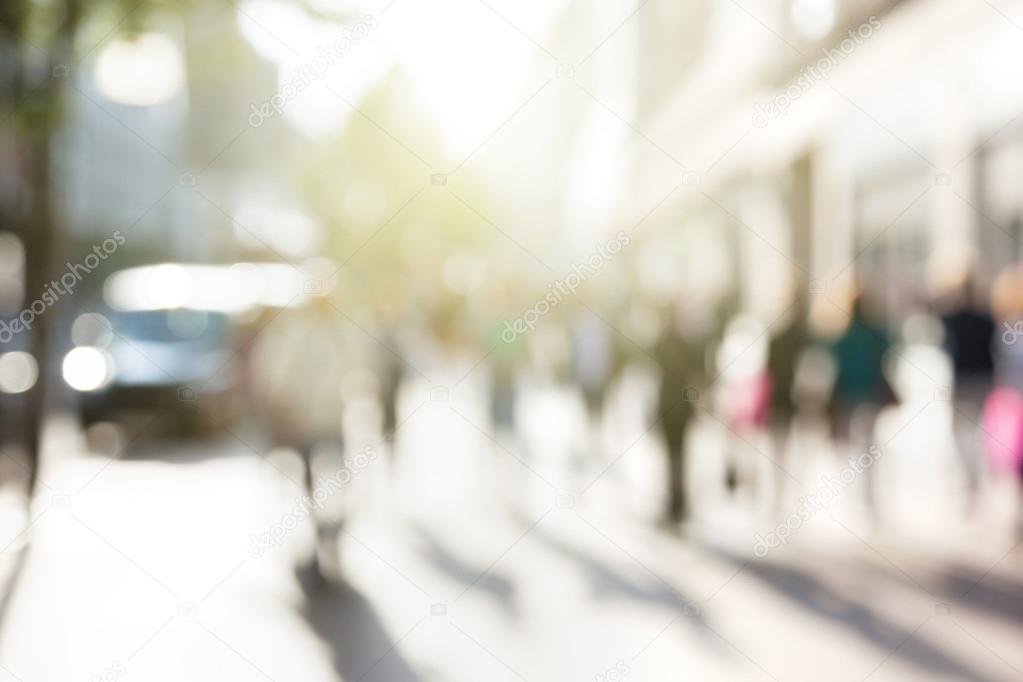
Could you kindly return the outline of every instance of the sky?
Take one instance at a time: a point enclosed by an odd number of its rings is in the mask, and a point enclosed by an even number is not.
[[[352,20],[340,25],[314,19],[294,4],[277,0],[250,0],[241,5],[236,18],[242,33],[259,53],[279,64],[281,84],[288,81],[298,67],[310,63],[318,48],[335,42],[343,27],[355,24],[363,16],[372,14],[376,28],[287,107],[284,116],[302,132],[313,138],[338,131],[352,114],[352,109],[339,99],[338,94],[356,105],[372,87],[395,68],[405,71],[414,87],[414,110],[426,111],[439,127],[442,140],[453,157],[464,156],[509,115],[530,85],[528,80],[538,60],[539,49],[520,34],[519,30],[541,37],[549,32],[565,1],[498,5],[468,0],[438,0],[428,3],[400,0],[394,3],[333,2],[353,13]]]

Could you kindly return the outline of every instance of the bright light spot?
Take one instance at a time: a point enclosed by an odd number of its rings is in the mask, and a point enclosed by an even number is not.
[[[95,313],[85,313],[77,318],[72,325],[71,336],[73,343],[77,346],[86,346],[107,347],[112,340],[113,332],[111,323],[105,316]]]
[[[164,263],[156,265],[134,267],[112,274],[104,284],[104,299],[114,308],[125,311],[186,309],[200,311],[243,314],[257,305],[275,307],[299,305],[305,301],[303,286],[307,279],[300,270],[286,263],[238,263],[230,265],[208,265]]]
[[[280,63],[285,63],[297,59],[288,45],[309,45],[308,41],[312,36],[311,21],[307,13],[292,4],[273,0],[249,0],[236,7],[237,25],[242,35],[257,51],[262,57]],[[268,26],[272,27],[272,34],[263,29]]]
[[[20,393],[30,390],[36,383],[38,376],[38,366],[33,356],[26,352],[16,351],[0,355],[0,392],[9,393]]]
[[[316,222],[306,214],[296,209],[270,207],[253,203],[242,205],[237,211],[238,219],[234,226],[234,233],[237,240],[248,248],[256,250],[269,250],[290,256],[303,257],[315,252],[322,240],[322,230]]]
[[[262,273],[256,265],[249,263],[236,263],[229,267],[227,279],[228,283],[227,287],[233,300],[237,302],[239,311],[244,311],[258,304],[262,296],[263,286]]]
[[[299,305],[309,298],[304,291],[306,280],[303,274],[288,264],[278,263],[259,264],[265,288],[260,303],[265,306],[272,307],[283,307]]]
[[[113,40],[102,51],[96,61],[94,76],[97,87],[105,97],[120,104],[139,106],[151,106],[168,100],[183,88],[185,75],[182,57],[177,45],[167,36],[157,33],[143,33],[138,36]]]
[[[790,15],[794,26],[801,36],[809,40],[818,40],[826,36],[834,28],[836,16],[835,0],[793,0],[790,11]]]
[[[5,272],[20,272],[24,264],[24,248],[20,239],[12,233],[8,232],[0,232],[0,271]]]
[[[314,252],[319,243],[320,233],[319,227],[308,215],[296,210],[282,210],[278,216],[278,227],[274,236],[274,243],[285,255],[300,256]]]
[[[439,125],[439,137],[456,156],[465,156],[520,104],[523,91],[537,89],[544,79],[535,71],[530,78],[525,75],[537,62],[536,47],[512,30],[484,4],[467,5],[459,0],[443,0],[433,3],[404,3],[400,22],[387,20],[387,28],[372,33],[322,73],[322,82],[356,104],[390,74],[399,71],[406,74],[415,91],[406,93],[406,100]],[[318,48],[330,45],[339,37],[342,25],[350,26],[360,19],[353,17],[339,23],[314,19],[293,4],[277,0],[249,0],[238,7],[237,22],[242,35],[260,54],[277,63],[280,72],[279,87],[299,77],[299,68],[311,64]],[[315,138],[337,132],[352,115],[352,109],[316,81],[284,106],[283,115],[302,133]],[[554,0],[547,2],[517,4],[508,19],[528,35],[545,36],[555,29],[566,0]],[[464,16],[476,26],[472,31],[457,30],[450,18]],[[312,0],[339,7],[354,4],[338,0]],[[281,43],[303,47],[303,54],[296,55]],[[264,29],[273,26],[272,35]]]
[[[149,274],[147,288],[150,304],[157,308],[174,308],[183,305],[189,298],[191,290],[191,282],[187,271],[180,265],[168,263],[157,266]]]
[[[107,385],[112,377],[112,361],[104,351],[98,348],[87,346],[79,346],[70,351],[65,357],[62,366],[63,377],[67,384],[78,391],[94,391]]]

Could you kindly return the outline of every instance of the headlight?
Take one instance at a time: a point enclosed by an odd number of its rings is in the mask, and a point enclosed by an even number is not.
[[[68,385],[79,391],[95,391],[107,385],[113,376],[113,364],[112,359],[104,350],[89,346],[79,346],[70,351],[63,360],[62,369],[63,378]]]
[[[0,392],[16,394],[30,390],[36,383],[38,376],[38,366],[33,356],[27,352],[15,351],[0,354]]]

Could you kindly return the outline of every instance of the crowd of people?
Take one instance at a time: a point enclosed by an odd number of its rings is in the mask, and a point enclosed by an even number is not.
[[[609,408],[609,397],[629,365],[643,365],[658,378],[650,419],[661,436],[665,456],[663,521],[676,528],[694,516],[690,477],[693,426],[704,418],[719,424],[726,436],[721,486],[727,494],[751,486],[779,514],[797,494],[786,471],[808,455],[794,444],[793,432],[808,420],[827,425],[834,452],[856,454],[878,445],[876,425],[881,412],[907,399],[897,377],[899,364],[915,365],[910,348],[923,343],[945,364],[950,382],[934,378],[934,396],[948,400],[967,516],[994,474],[1023,478],[1023,343],[1023,267],[1013,267],[1000,274],[988,292],[964,276],[901,317],[883,310],[865,289],[843,298],[793,294],[783,314],[768,324],[735,312],[736,305],[713,307],[680,298],[658,310],[657,333],[641,344],[620,330],[617,318],[586,309],[565,314],[535,336],[546,345],[540,359],[531,338],[502,339],[500,333],[482,334],[476,351],[484,357],[469,370],[485,373],[492,433],[499,439],[515,435],[524,378],[541,375],[576,392],[590,440],[575,456],[585,459],[603,448],[599,435]],[[361,447],[375,436],[356,436],[365,442],[350,444],[353,429],[376,436],[393,457],[395,434],[402,419],[401,392],[416,370],[409,357],[454,358],[467,349],[467,335],[444,329],[411,330],[394,324],[394,314],[367,329],[339,312],[344,308],[327,297],[314,297],[308,306],[282,311],[285,323],[257,319],[246,355],[250,406],[275,446],[292,448],[304,457],[309,487],[317,451],[339,454],[349,447]],[[758,438],[769,444],[775,475],[767,477],[743,460],[743,444]],[[863,486],[863,505],[874,522],[880,523],[875,476],[868,471]],[[815,306],[825,306],[841,321],[826,329],[815,322]]]

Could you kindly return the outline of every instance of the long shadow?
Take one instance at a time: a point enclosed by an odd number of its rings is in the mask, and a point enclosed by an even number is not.
[[[1014,624],[1023,623],[1023,582],[986,573],[975,567],[959,564],[930,571],[928,577],[915,581],[901,575],[882,570],[874,563],[862,559],[856,568],[871,572],[872,578],[887,580],[911,590],[925,588],[940,596],[954,606],[960,605],[985,612]]]
[[[10,604],[17,590],[19,584],[23,576],[25,567],[31,546],[29,543],[25,546],[18,550],[9,576],[6,585],[0,585],[0,632],[3,632],[6,625]]]
[[[306,616],[313,629],[331,647],[334,669],[345,682],[380,680],[390,682],[417,682],[423,678],[401,655],[392,636],[387,633],[370,602],[346,582],[325,584],[300,574],[307,601]]]
[[[1005,619],[1015,624],[1023,623],[1023,583],[984,573],[972,567],[957,566],[939,576],[938,585],[943,592],[951,595],[950,601],[955,604],[963,604]]]
[[[719,655],[732,655],[732,651],[714,634],[702,609],[684,594],[660,578],[652,575],[648,578],[639,579],[604,563],[544,529],[541,524],[530,532],[530,537],[557,555],[576,564],[585,576],[591,594],[599,600],[616,599],[651,604],[679,614],[678,620],[688,623],[708,644]],[[527,527],[532,524],[517,512],[512,512],[517,521]],[[637,565],[637,571],[644,570]]]
[[[470,565],[452,553],[431,533],[421,526],[415,524],[412,526],[426,546],[423,555],[432,565],[446,573],[455,580],[465,585],[468,590],[483,590],[494,600],[498,602],[508,615],[513,616],[517,614],[515,602],[515,586],[509,579],[491,570],[484,572],[484,568]]]
[[[861,600],[852,599],[836,591],[812,574],[792,567],[764,561],[753,561],[745,568],[744,575],[756,578],[814,614],[840,624],[883,650],[891,650],[892,654],[922,669],[958,679],[984,681],[993,679],[978,672],[943,650],[931,645],[918,636],[864,605],[867,595]],[[745,563],[742,559],[725,552],[718,552],[721,557],[738,565]]]

